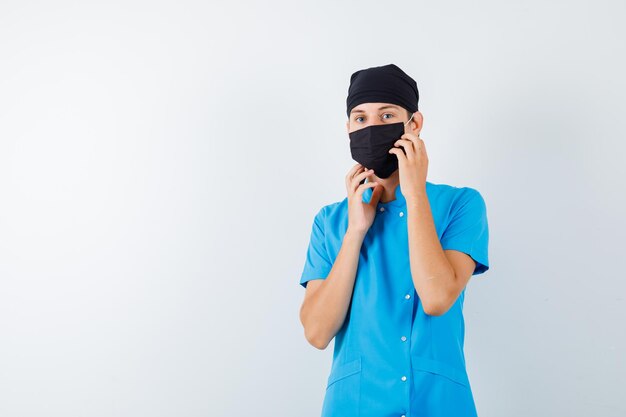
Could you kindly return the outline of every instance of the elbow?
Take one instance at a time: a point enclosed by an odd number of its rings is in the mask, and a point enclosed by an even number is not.
[[[444,312],[441,310],[444,310],[440,307],[432,306],[428,307],[424,307],[424,311],[426,315],[433,316],[439,316],[443,315]]]
[[[424,313],[430,316],[441,316],[445,314],[450,308],[450,304],[443,300],[438,300],[434,302],[423,303],[423,307]]]
[[[319,333],[317,334],[311,334],[311,332],[307,332],[305,329],[305,337],[309,344],[316,348],[320,350],[325,350],[327,346],[328,346],[330,341],[326,338],[319,335]]]
[[[307,304],[305,301],[300,308],[300,321],[304,329],[304,336],[308,343],[319,350],[325,350],[334,336],[329,333],[329,329],[323,325],[320,321],[314,317],[311,317],[307,308]]]
[[[300,319],[304,329],[304,334],[305,338],[309,344],[320,350],[324,350],[330,342],[330,340],[322,334],[322,332],[311,323],[308,323],[301,310]]]
[[[445,290],[441,290],[434,293],[430,294],[431,296],[425,299],[422,299],[424,313],[430,316],[441,316],[447,313],[455,302],[454,293],[451,289],[447,288]]]

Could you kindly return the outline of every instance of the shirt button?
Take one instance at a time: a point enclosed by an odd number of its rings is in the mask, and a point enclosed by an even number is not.
[[[405,297],[405,299],[408,299],[406,300],[410,299],[411,295],[410,294],[406,294]]]
[[[380,207],[379,211],[382,212],[386,209],[384,207]]]
[[[401,211],[399,214],[400,217],[403,217],[404,215],[403,211],[402,213]]]
[[[407,377],[406,379],[406,376],[402,376],[401,379],[402,381],[406,381]]]
[[[403,342],[407,340],[406,336],[402,336],[401,339]]]

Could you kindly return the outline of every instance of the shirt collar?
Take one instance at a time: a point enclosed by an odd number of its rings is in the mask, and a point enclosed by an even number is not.
[[[387,208],[392,207],[404,207],[406,204],[405,198],[402,194],[400,184],[398,184],[395,189],[395,199],[388,202],[380,202],[379,200],[378,206]],[[363,202],[369,202],[374,188],[367,188],[363,194]]]
[[[400,184],[397,184],[395,191],[395,199],[391,201],[383,203],[379,201],[378,206],[388,208],[397,208],[406,207],[406,199],[402,193]],[[374,188],[367,188],[363,194],[363,202],[369,202]],[[427,190],[430,188],[431,184],[426,180],[426,186]]]

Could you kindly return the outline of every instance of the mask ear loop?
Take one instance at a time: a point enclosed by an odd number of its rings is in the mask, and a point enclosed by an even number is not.
[[[406,121],[404,125],[406,126],[412,119],[415,113],[412,113],[411,117],[407,122]]]

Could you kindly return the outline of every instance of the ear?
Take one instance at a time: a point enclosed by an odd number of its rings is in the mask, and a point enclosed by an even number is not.
[[[346,121],[346,130],[348,134],[349,132],[349,121],[350,120]]]
[[[423,126],[423,116],[420,111],[416,111],[414,114],[413,119],[409,124],[411,127],[411,131],[419,136],[419,132],[420,132]]]

